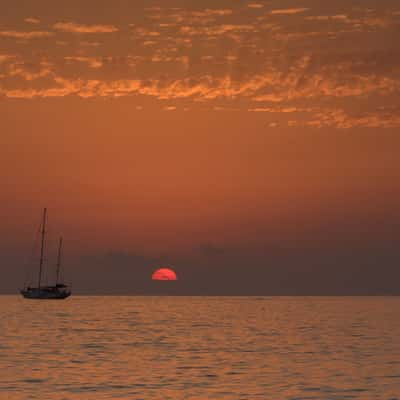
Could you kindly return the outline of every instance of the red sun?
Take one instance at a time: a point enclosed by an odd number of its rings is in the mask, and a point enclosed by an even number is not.
[[[175,272],[172,269],[168,268],[159,268],[161,269],[157,269],[152,275],[152,280],[159,280],[166,281],[164,280],[170,281],[172,280],[173,281],[177,280],[177,276]]]

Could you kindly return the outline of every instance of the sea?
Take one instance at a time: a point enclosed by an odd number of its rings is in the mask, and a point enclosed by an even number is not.
[[[400,298],[394,297],[123,297],[74,296],[64,301],[27,300],[17,296],[0,296],[0,400],[135,399],[163,400],[172,399],[320,399],[388,399],[400,399]]]

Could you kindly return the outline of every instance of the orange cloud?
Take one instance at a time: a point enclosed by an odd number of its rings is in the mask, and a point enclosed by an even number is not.
[[[16,58],[16,56],[15,55],[7,54],[0,54],[0,64]]]
[[[7,90],[0,88],[0,93],[4,94],[6,97],[10,98],[31,99],[37,97],[37,90],[33,89],[13,89]]]
[[[289,8],[287,9],[276,9],[271,11],[270,14],[275,15],[292,15],[302,13],[309,10],[309,8]]]
[[[282,126],[288,119],[291,126],[350,128],[348,127],[397,127],[399,110],[371,111],[372,104],[394,104],[400,94],[400,57],[385,37],[389,35],[396,41],[398,18],[394,10],[353,8],[345,14],[341,7],[331,7],[332,13],[313,14],[314,9],[299,7],[270,10],[264,1],[250,0],[231,8],[187,8],[155,7],[145,10],[145,18],[127,21],[125,30],[113,24],[89,24],[64,21],[53,25],[54,31],[18,31],[16,26],[0,32],[0,36],[23,40],[56,36],[53,40],[39,40],[29,43],[30,54],[21,46],[0,55],[1,96],[26,99],[74,96],[85,98],[140,96],[162,101],[160,108],[170,112],[175,107],[182,111],[197,104],[216,111],[237,110],[252,113],[250,117],[259,120],[266,118],[266,126]],[[24,21],[31,24],[40,23],[39,19],[29,17]],[[337,49],[335,38],[340,38],[343,48]],[[93,34],[121,32],[117,35],[102,36]],[[362,115],[354,115],[354,109],[364,110]],[[72,37],[69,33],[81,34]]]
[[[28,23],[35,24],[39,24],[40,22],[40,20],[36,18],[30,17],[26,18],[23,20]]]
[[[278,32],[274,34],[274,39],[275,39],[279,41],[286,41],[295,39],[296,40],[300,39],[316,38],[320,38],[324,37],[329,38],[336,38],[339,33],[349,33],[349,31],[311,31],[307,32]]]
[[[31,39],[49,37],[54,35],[54,33],[46,31],[28,31],[30,32],[22,31],[15,31],[12,30],[8,31],[0,31],[0,36],[13,38],[20,39]]]
[[[293,113],[306,112],[310,112],[314,109],[311,108],[293,107],[258,107],[254,108],[251,108],[247,110],[250,112],[257,112],[276,113]]]
[[[103,66],[103,65],[102,61],[97,58],[93,57],[79,56],[67,56],[63,58],[68,61],[82,62],[87,64],[89,67],[94,68],[99,68]]]
[[[94,47],[98,47],[102,44],[100,42],[86,41],[81,41],[80,44],[82,46]]]
[[[111,33],[119,30],[113,25],[89,25],[79,24],[71,22],[60,22],[53,25],[53,28],[59,31],[65,32],[76,33]]]
[[[169,80],[161,79],[102,80],[84,79],[68,79],[58,75],[54,79],[58,86],[52,89],[37,90],[36,97],[76,95],[83,97],[117,97],[135,94],[148,96],[163,100],[190,98],[201,100],[209,100],[222,99],[232,100],[242,98],[250,102],[279,103],[290,100],[328,98],[342,99],[348,97],[359,98],[373,93],[386,94],[400,92],[400,80],[393,77],[373,75],[367,75],[361,76],[351,71],[351,65],[339,65],[320,68],[318,72],[311,73],[307,70],[312,68],[311,59],[305,56],[292,66],[289,73],[273,69],[239,81],[235,81],[228,75],[217,77],[210,75],[199,77],[178,78]],[[50,69],[30,72],[19,67],[9,71],[11,75],[17,75],[24,76],[27,81],[50,74]],[[296,112],[292,107],[273,108],[268,107],[253,107],[248,110],[256,112]],[[102,62],[90,57],[66,57],[66,59],[85,63],[94,68],[99,68]],[[303,106],[302,111],[306,111]]]
[[[195,11],[191,12],[191,15],[196,16],[202,17],[211,16],[221,16],[230,15],[234,12],[230,9],[206,9],[203,11]]]
[[[253,32],[258,29],[254,26],[249,24],[220,24],[222,25],[208,26],[202,27],[189,25],[185,25],[180,28],[180,33],[192,36],[198,35],[205,36],[214,36],[228,34],[228,33]]]
[[[33,93],[31,89],[26,89],[29,97],[61,97],[71,95],[76,95],[82,97],[120,97],[135,94],[139,94],[154,97],[161,100],[196,97],[206,100],[210,100],[220,98],[234,98],[247,93],[251,93],[259,87],[261,83],[256,80],[247,82],[243,84],[238,83],[234,84],[229,77],[216,79],[209,76],[204,77],[196,82],[191,78],[175,80],[167,83],[155,79],[143,81],[141,80],[120,80],[108,81],[76,79],[68,79],[59,76],[53,78],[58,86],[46,89],[37,89]],[[16,90],[7,90],[2,93],[8,97],[15,97]],[[23,97],[24,90],[17,90],[18,97]]]
[[[203,10],[186,10],[177,8],[169,9],[162,10],[161,8],[152,8],[145,10],[151,13],[150,18],[160,20],[164,18],[175,22],[176,23],[183,23],[181,22],[190,23],[207,23],[215,20],[215,17],[222,17],[229,16],[233,14],[233,9],[213,9],[207,8]]]
[[[263,4],[257,3],[249,3],[247,6],[248,8],[259,9],[263,8],[264,6]]]
[[[44,62],[40,63],[39,67],[31,69],[26,66],[22,63],[14,63],[9,65],[8,70],[8,76],[14,77],[18,76],[22,78],[27,81],[31,81],[48,76],[52,73],[52,71],[49,64]]]
[[[400,128],[400,116],[399,109],[385,110],[384,108],[373,112],[365,113],[361,115],[350,115],[342,109],[322,110],[315,115],[313,119],[300,121],[298,120],[292,120],[287,123],[291,127],[297,127],[301,126],[305,127],[322,128],[327,127],[340,129],[361,128]]]

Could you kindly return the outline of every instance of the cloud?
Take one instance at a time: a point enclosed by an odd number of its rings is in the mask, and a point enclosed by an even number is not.
[[[191,98],[195,100],[209,101],[219,99],[231,100],[240,99],[245,99],[249,102],[278,103],[297,100],[329,98],[337,99],[352,98],[364,98],[372,94],[386,95],[400,92],[400,79],[394,75],[376,73],[377,64],[373,64],[375,73],[364,71],[361,75],[358,69],[363,68],[360,62],[332,62],[332,60],[322,60],[316,57],[304,56],[292,63],[287,72],[271,66],[262,73],[247,76],[239,80],[235,80],[228,74],[219,77],[211,74],[196,77],[194,76],[185,77],[177,75],[176,78],[128,79],[111,79],[95,80],[90,78],[70,79],[59,74],[54,76],[55,88],[37,89],[35,96],[39,97],[75,95],[82,97],[118,97],[136,94],[152,97],[163,100]],[[70,56],[65,59],[86,64],[92,68],[100,68],[102,61],[94,57]],[[292,107],[280,107],[263,106],[247,108],[254,112],[295,112]],[[14,95],[14,91],[10,89],[6,96]],[[33,93],[27,87],[30,98]],[[29,79],[34,79],[35,75],[31,75]],[[307,111],[305,106],[300,111]],[[19,74],[26,73],[19,70]],[[23,92],[18,92],[19,97]]]
[[[305,20],[310,21],[320,22],[324,22],[328,21],[333,22],[340,24],[346,24],[351,26],[353,32],[358,32],[362,29],[381,28],[385,28],[392,25],[393,21],[387,16],[369,15],[362,15],[358,17],[351,17],[347,15],[343,14],[336,14],[334,15],[322,15],[308,16],[304,17]],[[350,31],[344,31],[339,28],[338,32],[352,32]]]
[[[152,8],[147,10],[150,14],[148,17],[159,20],[164,19],[168,20],[175,23],[175,24],[184,22],[188,24],[196,23],[201,24],[208,23],[216,20],[216,18],[230,16],[234,13],[232,9],[214,9],[208,8],[201,10],[188,10],[176,8],[170,9]]]
[[[55,34],[53,32],[43,31],[16,31],[10,30],[8,31],[0,31],[0,36],[5,37],[7,37],[19,39],[32,39],[48,37],[52,36]]]
[[[263,4],[257,3],[249,3],[247,6],[248,8],[259,9],[263,8],[264,6]]]
[[[322,38],[324,37],[332,39],[337,37],[339,33],[343,33],[343,31],[310,31],[308,32],[278,32],[274,34],[274,38],[279,41],[300,40],[304,39],[317,38]],[[346,33],[350,33],[347,30]]]
[[[329,109],[319,111],[312,119],[306,120],[292,120],[287,123],[291,127],[304,127],[323,128],[325,127],[341,129],[362,128],[381,128],[385,129],[390,128],[400,128],[400,109],[395,108],[389,109],[382,108],[373,112],[369,112],[358,115],[351,115],[342,109]]]
[[[250,0],[232,8],[153,8],[145,11],[145,18],[127,21],[124,31],[113,19],[106,25],[60,21],[47,31],[40,26],[28,25],[21,31],[15,26],[0,31],[0,37],[24,40],[57,36],[51,40],[46,40],[45,52],[39,52],[44,40],[32,44],[31,55],[18,49],[0,54],[1,97],[15,98],[50,98],[70,96],[89,98],[148,97],[137,100],[146,104],[149,99],[161,101],[160,109],[167,111],[200,105],[216,111],[247,111],[254,120],[264,120],[267,127],[283,126],[289,120],[289,126],[348,129],[352,127],[398,127],[400,110],[374,110],[376,102],[384,105],[397,102],[400,94],[400,56],[392,45],[398,39],[398,12],[390,10],[344,9],[333,7],[331,13],[303,7],[272,9],[266,3]],[[40,19],[29,17],[24,20],[30,24],[40,23]],[[120,31],[117,35],[99,35]],[[340,39],[341,47],[337,48],[338,41],[330,39]],[[353,113],[356,109],[364,111],[359,114]]]
[[[180,33],[192,36],[196,35],[207,36],[212,36],[223,35],[228,33],[237,32],[252,32],[256,31],[256,27],[252,25],[248,24],[223,24],[219,25],[202,27],[197,26],[185,25],[180,27]]]
[[[233,11],[230,9],[206,9],[203,11],[193,11],[191,14],[194,16],[198,16],[202,17],[209,16],[224,16],[233,14]]]
[[[40,20],[36,18],[30,17],[26,18],[25,17],[24,21],[31,24],[39,24],[40,22]]]
[[[26,89],[28,98],[37,97],[61,97],[71,95],[76,95],[80,97],[118,97],[137,94],[154,97],[160,100],[191,98],[200,98],[206,100],[226,97],[231,98],[236,97],[249,91],[251,93],[257,85],[257,82],[249,82],[242,85],[241,84],[233,85],[229,77],[217,79],[207,76],[196,81],[190,78],[174,80],[167,82],[155,79],[149,80],[99,80],[69,79],[59,76],[53,78],[57,85],[56,87],[34,90]],[[15,97],[16,92],[19,98],[23,96],[24,90],[8,90],[2,92],[8,97]]]
[[[262,102],[279,102],[297,99],[310,99],[327,97],[338,98],[344,98],[348,97],[361,98],[373,94],[386,95],[400,91],[400,79],[396,73],[378,74],[377,69],[380,62],[377,58],[373,63],[371,58],[363,60],[358,54],[346,60],[323,59],[316,56],[305,56],[295,61],[289,68],[288,72],[274,69],[259,78],[263,85],[253,99]]]
[[[16,55],[8,54],[0,54],[0,64],[4,63],[10,60],[12,60],[16,58]]]
[[[275,15],[292,15],[302,13],[309,10],[309,8],[289,8],[287,9],[277,9],[270,11],[270,14]]]
[[[308,16],[304,17],[305,20],[316,21],[327,21],[331,20],[336,21],[342,21],[346,22],[349,21],[349,17],[347,15],[341,14],[337,14],[339,15],[322,15]]]
[[[110,33],[118,31],[118,28],[113,25],[91,25],[79,24],[72,22],[59,22],[55,24],[54,23],[53,28],[59,31],[65,32],[76,33]]]
[[[27,81],[33,81],[37,79],[45,77],[52,74],[52,70],[50,65],[45,62],[41,62],[38,67],[31,67],[19,62],[9,64],[8,69],[8,76],[13,77],[20,77]]]
[[[81,62],[85,63],[91,68],[99,68],[103,66],[103,62],[97,58],[96,57],[76,56],[67,56],[63,58],[65,59],[65,60],[74,62]]]
[[[37,90],[33,89],[8,89],[8,90],[0,88],[0,93],[4,94],[5,96],[9,98],[24,99],[31,99],[37,97]]]
[[[250,112],[255,112],[274,113],[293,113],[304,112],[308,112],[312,111],[312,108],[308,108],[296,107],[292,106],[294,107],[261,107],[251,108],[247,110]]]
[[[348,15],[337,9],[330,15],[306,13],[307,8],[285,8],[272,10],[262,9],[262,4],[255,0],[232,9],[212,9],[158,8],[146,11],[146,18],[137,20],[118,35],[110,35],[104,42],[101,35],[61,35],[57,32],[44,32],[45,36],[57,34],[56,41],[50,43],[45,57],[38,53],[20,55],[15,63],[8,55],[0,56],[2,83],[1,96],[30,98],[76,96],[84,98],[142,96],[163,101],[161,107],[186,98],[186,103],[205,104],[215,110],[237,109],[254,113],[280,114],[280,118],[300,120],[306,117],[295,113],[308,113],[309,126],[317,124],[316,109],[322,103],[349,111],[357,101],[366,104],[379,96],[379,101],[385,102],[400,94],[399,57],[383,36],[369,42],[369,38],[389,21],[396,21],[392,13],[351,9]],[[57,31],[80,33],[105,33],[118,31],[117,25],[100,25],[59,22],[53,26]],[[20,38],[40,36],[42,32],[21,32],[10,30],[1,34]],[[329,40],[340,36],[344,48],[336,49],[336,42]],[[340,123],[336,114],[336,124],[342,126],[348,124],[351,114]],[[296,17],[271,19],[271,15],[299,15]],[[41,56],[52,65],[38,67]],[[374,124],[370,114],[362,123]],[[148,15],[159,16],[158,20],[147,19]],[[360,49],[354,49],[354,43],[360,43]],[[57,43],[69,46],[64,48],[57,47]],[[333,121],[332,113],[326,121]],[[180,111],[185,106],[177,103]],[[254,18],[254,14],[263,14],[258,18]],[[264,116],[271,119],[278,116]]]
[[[98,47],[102,44],[100,42],[86,41],[81,41],[80,44],[81,46],[94,47]]]

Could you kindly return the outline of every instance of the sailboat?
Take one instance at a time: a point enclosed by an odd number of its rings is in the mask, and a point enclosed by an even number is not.
[[[40,233],[41,233],[41,245],[39,265],[38,283],[36,287],[27,286],[19,291],[25,299],[65,299],[71,295],[71,291],[66,284],[60,282],[60,276],[62,252],[63,239],[61,237],[59,241],[56,269],[56,281],[54,285],[42,285],[42,278],[44,259],[45,238],[47,218],[47,209],[45,208],[43,212],[43,215]]]

